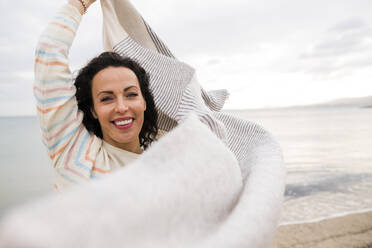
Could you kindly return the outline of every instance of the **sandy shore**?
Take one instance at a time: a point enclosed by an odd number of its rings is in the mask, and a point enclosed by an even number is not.
[[[298,248],[302,247],[307,248],[309,247],[314,248],[372,248],[372,211],[369,212],[356,214],[351,214],[346,216],[333,218],[313,223],[296,224],[290,225],[280,226],[278,230],[274,241],[270,248]]]

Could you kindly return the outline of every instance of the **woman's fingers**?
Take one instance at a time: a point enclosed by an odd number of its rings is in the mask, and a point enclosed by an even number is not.
[[[93,3],[97,0],[68,0],[68,3],[74,6],[78,9],[81,14],[84,14],[92,3]]]
[[[82,0],[86,3],[87,7],[88,7],[97,0]]]

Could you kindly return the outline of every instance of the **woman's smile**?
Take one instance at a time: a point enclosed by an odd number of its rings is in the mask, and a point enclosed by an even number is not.
[[[134,118],[126,117],[124,118],[119,118],[114,120],[113,123],[115,127],[121,130],[123,129],[123,130],[131,128],[133,125]]]

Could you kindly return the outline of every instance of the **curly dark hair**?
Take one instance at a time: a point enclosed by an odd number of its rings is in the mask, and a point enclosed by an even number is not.
[[[140,65],[130,58],[120,56],[119,54],[112,52],[105,52],[91,60],[88,64],[79,71],[74,83],[76,87],[76,94],[75,94],[78,104],[78,108],[84,113],[83,122],[88,131],[93,133],[98,137],[102,139],[103,137],[102,130],[98,120],[93,115],[91,111],[93,107],[92,88],[92,81],[95,75],[102,70],[108,67],[124,67],[133,71],[137,77],[140,85],[141,92],[146,103],[146,109],[144,113],[144,121],[139,136],[140,145],[145,149],[155,140],[158,130],[157,121],[158,117],[153,96],[149,86],[149,77],[145,70]]]

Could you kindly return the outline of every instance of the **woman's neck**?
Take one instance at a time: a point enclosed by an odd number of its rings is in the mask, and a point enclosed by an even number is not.
[[[137,143],[116,143],[109,141],[111,140],[105,140],[104,138],[104,141],[112,146],[113,146],[120,149],[125,150],[129,152],[135,153],[137,154],[141,154],[143,151],[141,147],[140,146],[139,142]]]

